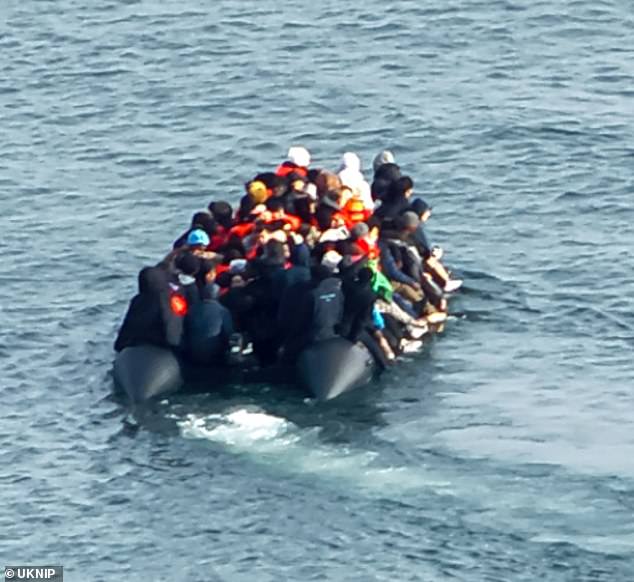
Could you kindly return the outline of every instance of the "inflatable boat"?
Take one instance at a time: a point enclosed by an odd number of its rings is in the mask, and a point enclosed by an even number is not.
[[[309,396],[321,401],[327,401],[368,384],[377,373],[377,366],[369,351],[361,344],[355,344],[343,338],[337,337],[313,344],[301,353],[294,367],[279,368],[275,370],[239,367],[217,367],[201,368],[193,366],[175,355],[173,351],[161,347],[146,345],[125,348],[115,357],[113,373],[116,388],[126,394],[132,402],[138,403],[177,392],[186,392],[193,384],[211,392],[225,382],[257,382],[268,381],[272,374],[295,383]]]

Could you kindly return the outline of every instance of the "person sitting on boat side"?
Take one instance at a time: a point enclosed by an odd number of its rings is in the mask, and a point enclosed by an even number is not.
[[[278,166],[275,173],[279,176],[284,177],[293,172],[305,177],[307,176],[308,168],[311,160],[309,151],[305,148],[301,146],[291,146],[288,151],[287,160]]]
[[[410,204],[410,199],[413,194],[414,184],[413,180],[408,176],[403,176],[391,184],[387,193],[380,206],[373,215],[382,220],[382,225],[388,226],[398,216],[407,210]]]
[[[411,232],[411,238],[425,260],[425,268],[433,277],[436,282],[442,287],[445,292],[450,293],[460,288],[463,282],[459,279],[452,279],[450,274],[444,266],[441,261],[443,253],[439,247],[432,247],[429,242],[424,229],[424,226],[431,216],[432,208],[422,198],[417,198],[412,203],[410,207],[410,212],[416,215],[419,219],[415,227]]]
[[[148,344],[163,347],[176,349],[180,346],[183,332],[183,317],[187,310],[184,298],[173,294],[170,288],[168,272],[162,267],[145,267],[138,274],[138,293],[131,301],[127,312],[118,333],[114,346],[115,351],[121,352],[124,348]],[[175,298],[174,305],[170,302]]]
[[[341,335],[354,343],[359,341],[366,346],[379,366],[384,369],[394,357],[393,351],[389,347],[381,331],[375,326],[375,306],[378,296],[372,289],[373,272],[364,265],[368,260],[360,259],[354,262],[349,255],[343,258],[342,264],[345,263],[343,271],[342,286],[344,297],[344,313],[340,329]]]
[[[376,169],[371,187],[372,198],[376,201],[383,201],[387,195],[393,183],[402,177],[400,167],[394,163],[387,163],[380,166]]]
[[[385,273],[392,281],[394,290],[411,304],[414,308],[412,312],[397,299],[398,304],[411,314],[417,316],[421,314],[423,309],[427,312],[446,311],[447,303],[442,289],[434,282],[432,277],[425,271],[423,260],[414,244],[410,239],[411,232],[415,229],[418,223],[418,218],[413,212],[407,211],[401,215],[397,216],[388,229],[384,227],[381,232],[380,246],[381,250],[381,262]]]

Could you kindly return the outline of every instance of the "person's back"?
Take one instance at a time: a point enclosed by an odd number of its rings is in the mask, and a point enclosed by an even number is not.
[[[221,362],[226,353],[230,337],[233,332],[233,325],[231,315],[227,309],[215,297],[215,288],[213,284],[209,284],[203,289],[201,301],[194,305],[185,318],[184,340],[183,345],[185,357],[196,364],[207,365]]]
[[[326,268],[320,268],[318,271],[316,284],[310,293],[310,300],[312,304],[310,328],[309,333],[310,340],[314,342],[326,340],[336,336],[338,328],[342,322],[344,303],[341,280],[328,272]]]
[[[124,348],[147,344],[176,348],[180,343],[182,332],[182,317],[172,311],[170,307],[168,276],[165,270],[158,267],[146,267],[139,272],[139,292],[132,300],[118,334],[114,347],[115,351],[120,351]]]

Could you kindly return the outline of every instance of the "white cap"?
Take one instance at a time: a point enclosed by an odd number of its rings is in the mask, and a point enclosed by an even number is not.
[[[234,259],[230,261],[229,266],[229,270],[231,274],[236,274],[241,273],[245,271],[247,266],[247,260],[242,258],[237,258],[239,259]]]
[[[349,237],[349,230],[344,226],[335,228],[331,228],[323,232],[319,238],[319,242],[335,242],[345,240]]]
[[[327,267],[333,271],[336,270],[343,257],[337,252],[333,250],[330,250],[323,255],[321,263],[323,266]]]
[[[293,146],[289,148],[288,155],[288,160],[298,166],[303,167],[308,167],[310,163],[310,154],[307,149],[301,146]]]

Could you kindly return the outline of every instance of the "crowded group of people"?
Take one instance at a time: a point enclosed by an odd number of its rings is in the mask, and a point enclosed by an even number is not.
[[[235,209],[228,201],[213,200],[206,210],[194,214],[188,228],[175,240],[172,251],[159,263],[139,272],[139,291],[131,303],[114,346],[117,351],[133,345],[151,344],[173,348],[185,359],[200,366],[226,363],[229,357],[251,349],[261,366],[293,362],[307,345],[338,336],[366,345],[380,367],[386,367],[408,346],[417,345],[424,334],[447,318],[447,295],[457,290],[463,282],[453,278],[442,262],[442,249],[431,245],[424,229],[433,209],[421,198],[414,195],[414,180],[403,173],[390,150],[379,153],[373,161],[373,182],[365,181],[358,155],[345,152],[337,173],[312,167],[309,152],[303,147],[291,147],[286,160],[273,171],[259,173],[245,184],[245,191]]]

